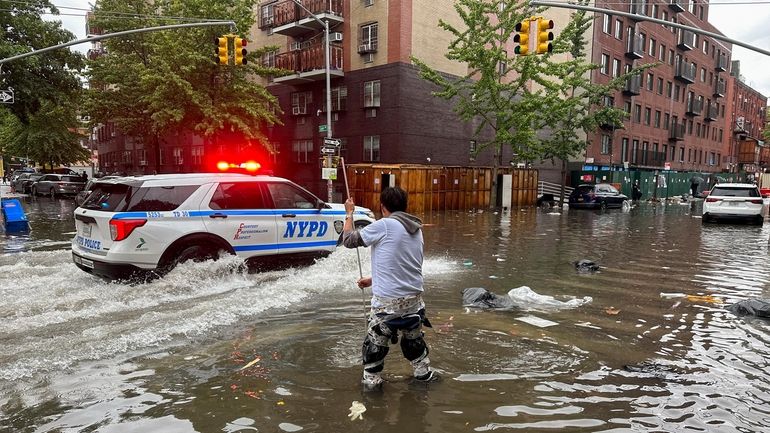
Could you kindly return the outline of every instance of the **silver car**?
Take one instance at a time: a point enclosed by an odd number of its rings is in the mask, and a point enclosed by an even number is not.
[[[76,175],[54,174],[46,174],[30,187],[32,195],[50,195],[52,198],[58,195],[75,195],[84,189],[86,183],[84,178]]]

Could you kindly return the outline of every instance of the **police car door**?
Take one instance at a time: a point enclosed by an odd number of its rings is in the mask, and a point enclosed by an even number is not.
[[[208,209],[202,209],[206,227],[209,232],[217,234],[231,244],[237,255],[245,258],[265,255],[276,254],[278,250],[276,220],[274,213],[269,207],[264,197],[263,190],[258,182],[220,182],[209,200]]]
[[[279,254],[333,251],[336,246],[336,233],[333,228],[333,216],[331,211],[319,206],[322,202],[316,197],[307,191],[289,182],[268,182],[266,184],[275,208],[278,231]]]

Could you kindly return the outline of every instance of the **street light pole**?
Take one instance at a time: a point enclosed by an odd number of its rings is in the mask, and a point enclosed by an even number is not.
[[[323,21],[316,15],[308,9],[298,0],[293,0],[293,2],[307,13],[316,21],[323,25],[324,32],[325,56],[325,71],[326,93],[326,104],[327,138],[332,138],[332,112],[330,62],[330,51],[329,28],[328,20]],[[333,202],[333,184],[331,179],[327,179],[327,202]],[[332,163],[332,155],[326,154],[326,167],[331,167]]]

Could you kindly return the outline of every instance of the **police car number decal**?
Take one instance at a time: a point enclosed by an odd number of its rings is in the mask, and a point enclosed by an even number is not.
[[[101,250],[101,242],[98,240],[89,239],[79,235],[76,238],[77,244],[87,249],[96,250]]]
[[[298,237],[296,238],[309,237],[323,237],[326,233],[328,229],[328,223],[325,221],[317,222],[319,221],[290,221],[286,223],[286,228],[282,238],[291,238]]]

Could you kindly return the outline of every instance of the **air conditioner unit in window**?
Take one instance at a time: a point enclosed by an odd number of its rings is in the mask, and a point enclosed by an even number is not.
[[[273,25],[274,21],[274,17],[273,16],[263,17],[263,25],[267,26],[272,25]]]
[[[360,44],[358,51],[361,54],[371,53],[376,51],[376,47],[372,44],[370,43]]]
[[[295,106],[293,107],[292,108],[292,114],[295,115],[302,115],[306,114],[306,107]]]
[[[302,49],[302,42],[292,42],[290,45],[290,50],[293,51],[298,51]]]
[[[343,39],[343,34],[340,32],[334,32],[329,34],[329,41],[332,42],[341,42]]]
[[[183,158],[179,157],[181,158],[177,158],[175,162],[176,162],[176,165],[183,165]]]
[[[148,165],[146,160],[140,160],[139,162],[139,166],[146,166]]]

